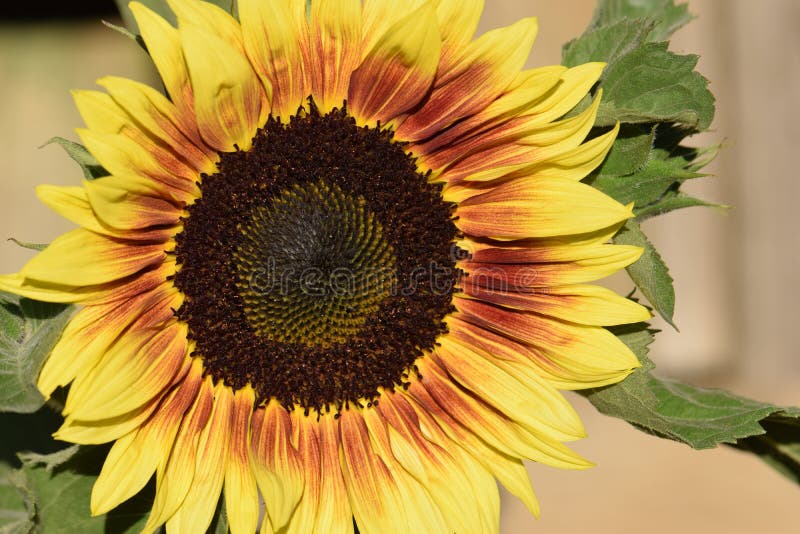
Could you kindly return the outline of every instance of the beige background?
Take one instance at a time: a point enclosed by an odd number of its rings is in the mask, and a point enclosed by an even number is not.
[[[674,51],[700,53],[700,71],[708,77],[719,102],[715,131],[695,141],[701,145],[725,140],[726,148],[710,169],[718,177],[690,185],[691,191],[736,207],[726,215],[699,208],[675,213],[646,224],[648,232],[668,262],[677,281],[676,320],[682,332],[664,329],[652,351],[661,372],[702,385],[716,385],[778,403],[800,405],[800,359],[794,336],[800,322],[796,301],[800,295],[800,246],[795,206],[800,200],[800,180],[793,165],[800,139],[800,117],[795,99],[800,92],[800,2],[793,0],[694,0],[689,6],[700,18],[674,36]],[[591,437],[575,447],[599,465],[588,472],[565,472],[534,465],[529,467],[544,513],[536,522],[514,498],[505,500],[502,532],[597,533],[607,532],[706,533],[797,532],[798,488],[748,456],[729,449],[698,452],[639,433],[627,424],[600,416],[582,398],[574,397]],[[96,23],[62,25],[12,26],[0,23],[0,159],[4,173],[0,182],[0,272],[14,271],[32,254],[4,240],[9,236],[32,242],[47,242],[70,226],[36,202],[33,189],[36,183],[75,184],[82,174],[57,147],[36,148],[54,135],[76,139],[71,129],[81,124],[67,90],[91,87],[94,79],[110,73],[147,80],[149,69],[144,54],[131,42]],[[530,15],[539,15],[540,33],[529,65],[558,63],[561,44],[580,33],[592,15],[592,0],[488,0],[482,31]],[[631,286],[622,276],[612,282],[622,290]]]

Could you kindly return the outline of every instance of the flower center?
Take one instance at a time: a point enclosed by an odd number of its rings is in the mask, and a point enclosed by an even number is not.
[[[256,207],[249,222],[241,227],[242,236],[234,255],[239,277],[239,294],[244,302],[245,315],[257,334],[280,342],[326,347],[336,343],[345,343],[359,333],[369,317],[378,312],[381,303],[390,293],[395,271],[395,260],[392,246],[384,239],[382,226],[367,207],[364,197],[349,197],[338,187],[321,181],[295,186],[279,194],[269,205]]]
[[[189,334],[210,375],[237,389],[251,383],[262,403],[274,397],[286,407],[338,411],[351,402],[370,405],[382,389],[405,387],[418,375],[413,362],[434,347],[437,337],[446,331],[444,317],[452,311],[452,295],[458,282],[456,228],[452,220],[452,206],[442,200],[440,185],[430,183],[389,129],[358,126],[342,107],[322,116],[311,101],[286,123],[271,118],[256,135],[251,150],[221,154],[217,174],[202,176],[201,197],[188,207],[182,231],[176,236],[178,269],[174,282],[186,297],[176,315],[189,325]]]

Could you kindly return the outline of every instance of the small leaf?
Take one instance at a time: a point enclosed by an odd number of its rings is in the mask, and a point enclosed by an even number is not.
[[[39,148],[55,143],[61,146],[74,161],[78,163],[83,171],[85,178],[89,180],[110,175],[87,150],[85,147],[78,143],[59,137],[53,137]]]
[[[72,314],[74,307],[68,305],[44,303],[0,292],[0,326],[4,329],[0,333],[0,411],[8,411],[22,413],[31,413],[43,406],[44,400],[34,384],[42,363],[58,339],[61,332]]]
[[[615,243],[642,247],[644,251],[639,260],[627,268],[628,274],[657,313],[675,328],[673,320],[675,297],[672,279],[666,265],[654,247],[647,239],[637,223],[630,219],[614,238]]]
[[[48,473],[52,473],[54,469],[66,463],[74,457],[80,449],[80,445],[74,445],[49,454],[42,454],[29,451],[25,451],[18,453],[18,457],[24,464],[35,465],[41,465]]]
[[[674,5],[673,0],[600,0],[597,5],[591,26],[599,27],[611,24],[626,18],[630,19],[647,18],[658,22],[649,38],[653,41],[665,41],[677,30],[692,20],[694,16],[689,13],[687,4]]]

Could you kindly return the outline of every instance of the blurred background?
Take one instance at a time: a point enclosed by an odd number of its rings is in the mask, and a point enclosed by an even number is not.
[[[796,99],[800,92],[800,5],[796,0],[689,0],[690,10],[699,17],[675,35],[671,47],[675,52],[700,54],[699,71],[709,79],[718,102],[714,131],[691,140],[700,147],[722,141],[726,147],[707,170],[717,176],[687,185],[692,194],[734,206],[727,214],[695,207],[646,222],[646,231],[667,262],[676,281],[676,320],[680,334],[664,324],[651,353],[661,375],[676,377],[698,385],[724,387],[737,393],[784,405],[800,405],[800,355],[793,335],[800,326],[800,237],[796,205],[800,200],[800,180],[794,162],[800,140],[800,119]],[[532,464],[529,469],[542,506],[542,519],[534,520],[516,499],[505,499],[501,531],[506,534],[534,532],[561,533],[643,532],[648,533],[796,533],[799,488],[748,455],[726,448],[700,452],[643,434],[622,422],[599,415],[581,398],[571,394],[591,436],[574,447],[598,465],[587,472],[565,472]],[[54,135],[78,140],[72,130],[81,124],[68,90],[92,88],[94,79],[110,74],[156,83],[146,55],[134,42],[100,24],[101,18],[118,23],[112,1],[64,2],[63,14],[5,1],[0,9],[0,140],[0,273],[16,271],[33,253],[5,240],[11,236],[27,242],[48,242],[71,226],[38,203],[33,192],[36,183],[78,184],[83,174],[56,145],[38,148]],[[591,18],[594,0],[489,0],[479,32],[512,22],[522,16],[538,15],[540,31],[528,66],[559,63],[561,45],[581,33]],[[621,275],[609,282],[623,292],[633,286]]]

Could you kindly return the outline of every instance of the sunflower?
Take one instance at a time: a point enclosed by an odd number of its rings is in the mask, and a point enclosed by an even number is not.
[[[91,513],[101,515],[137,493],[155,473],[157,490],[145,531],[202,532],[208,527],[222,493],[232,533],[271,532],[353,532],[353,517],[361,532],[496,532],[499,512],[497,480],[539,514],[523,460],[577,470],[591,465],[562,443],[584,437],[581,421],[559,390],[596,387],[619,382],[639,364],[633,354],[604,327],[648,319],[644,307],[589,283],[636,261],[641,250],[607,243],[632,211],[580,181],[601,163],[616,137],[617,127],[589,139],[601,95],[582,111],[569,114],[601,75],[600,63],[522,70],[538,27],[530,18],[472,39],[483,6],[480,0],[357,1],[306,0],[237,2],[239,20],[208,2],[171,0],[177,29],[138,2],[129,5],[169,96],[131,80],[109,77],[98,80],[106,92],[76,91],[74,97],[87,126],[77,134],[110,175],[72,187],[39,186],[42,202],[80,227],[59,237],[17,273],[0,277],[0,288],[34,299],[82,304],[42,368],[37,385],[45,397],[70,384],[58,439],[83,444],[114,442],[92,491]]]

